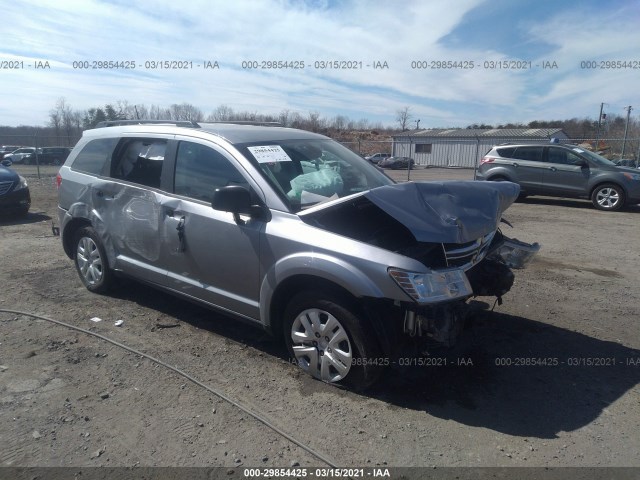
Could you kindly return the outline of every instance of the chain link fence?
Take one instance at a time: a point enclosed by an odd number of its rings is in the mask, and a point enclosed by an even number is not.
[[[432,143],[409,141],[370,141],[342,142],[342,144],[359,154],[366,157],[378,153],[401,157],[411,157],[414,161],[416,170],[433,167],[446,168],[457,168],[476,169],[484,155],[495,145],[506,142],[496,139],[476,137],[461,139],[444,139],[431,140]],[[615,162],[622,160],[624,166],[640,166],[640,138],[623,139],[619,138],[600,138],[597,142],[597,149],[595,137],[590,139],[559,139],[559,143],[579,145],[586,149],[597,151],[606,158]],[[533,139],[524,137],[522,138],[510,138],[508,142],[512,144],[522,143],[527,144],[550,144],[550,139]]]
[[[502,142],[498,139],[471,137],[462,139],[437,139],[427,143],[423,141],[359,140],[341,143],[363,157],[372,156],[378,153],[392,156],[413,158],[416,170],[434,167],[476,169],[483,156],[495,145]],[[623,139],[619,138],[601,138],[597,140],[597,149],[595,137],[588,139],[560,139],[560,143],[581,145],[585,148],[601,152],[603,156],[613,161],[624,160],[624,166],[640,166],[640,138]],[[71,147],[79,140],[80,136],[65,138],[53,136],[45,136],[37,135],[0,135],[0,146],[30,147],[35,148],[62,146],[68,142]],[[528,143],[549,144],[549,139],[510,138],[509,143]],[[39,177],[41,164],[35,159],[32,166]],[[408,170],[406,178],[411,179],[412,172]]]

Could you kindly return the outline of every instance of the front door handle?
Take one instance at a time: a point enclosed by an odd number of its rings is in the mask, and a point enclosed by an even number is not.
[[[556,170],[557,172],[557,168],[555,167],[548,167],[548,169],[555,172]]]

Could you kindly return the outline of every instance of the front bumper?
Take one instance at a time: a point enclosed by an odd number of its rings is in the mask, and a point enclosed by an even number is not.
[[[30,207],[31,203],[30,193],[28,188],[22,188],[22,189],[8,193],[8,194],[0,196],[0,215],[9,215],[26,213]]]

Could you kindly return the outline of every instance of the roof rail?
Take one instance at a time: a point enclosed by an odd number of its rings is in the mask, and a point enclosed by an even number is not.
[[[137,120],[120,120],[102,121],[97,124],[94,128],[100,128],[113,126],[136,125],[156,124],[169,125],[173,125],[182,127],[195,128],[200,128],[199,124],[193,121],[185,121],[163,120],[155,120],[139,119]]]
[[[234,124],[243,125],[264,126],[280,127],[284,126],[279,122],[261,121],[243,121],[230,120],[226,121],[218,121],[204,122],[210,124]]]

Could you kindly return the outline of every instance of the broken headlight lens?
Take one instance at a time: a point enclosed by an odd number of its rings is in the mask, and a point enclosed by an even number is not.
[[[473,291],[464,272],[459,269],[435,271],[427,273],[420,273],[410,272],[394,268],[389,268],[388,273],[401,288],[412,298],[419,303],[433,303],[451,300],[472,295]]]
[[[504,237],[505,241],[496,251],[491,254],[492,258],[499,257],[508,267],[517,269],[524,268],[540,249],[540,245],[538,243],[528,244],[515,239],[511,239]]]

